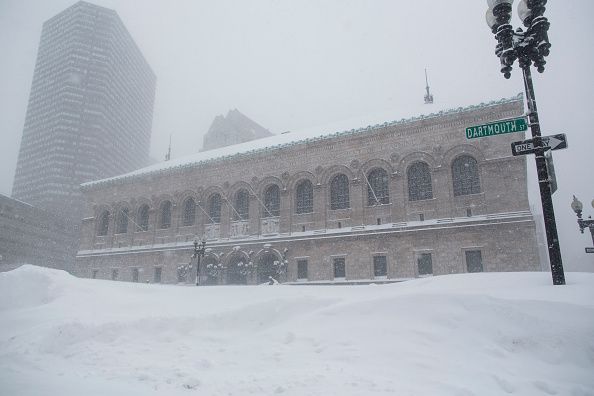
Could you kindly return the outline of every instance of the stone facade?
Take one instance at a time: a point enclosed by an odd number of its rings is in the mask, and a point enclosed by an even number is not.
[[[72,271],[77,248],[76,240],[79,233],[78,223],[74,224],[66,219],[28,204],[0,194],[0,271],[9,270],[26,263]]]
[[[528,204],[525,158],[511,156],[510,142],[524,138],[523,132],[468,141],[465,136],[465,127],[524,114],[522,96],[513,98],[314,138],[292,137],[288,134],[266,139],[266,147],[254,150],[244,145],[234,146],[235,154],[225,155],[209,152],[181,161],[172,161],[122,176],[85,184],[82,189],[88,201],[87,214],[83,220],[81,247],[77,257],[77,273],[84,277],[172,283],[194,281],[189,264],[195,238],[206,237],[208,249],[201,265],[201,283],[258,283],[272,275],[284,281],[337,281],[401,279],[420,276],[477,271],[539,270],[534,223]]]

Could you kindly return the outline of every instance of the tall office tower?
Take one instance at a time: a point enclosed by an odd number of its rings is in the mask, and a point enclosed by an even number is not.
[[[45,22],[42,31],[22,138],[13,188],[13,197],[80,222],[84,203],[79,188],[80,183],[124,173],[148,165],[156,77],[115,11],[81,1],[77,3]]]

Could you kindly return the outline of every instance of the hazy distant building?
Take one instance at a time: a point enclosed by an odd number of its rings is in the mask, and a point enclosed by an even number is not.
[[[330,130],[286,133],[263,139],[257,145],[249,143],[202,152],[189,157],[172,160],[125,175],[84,184],[83,191],[88,200],[75,272],[81,276],[141,282],[194,282],[197,267],[188,268],[194,238],[206,238],[208,249],[201,265],[203,283],[238,284],[266,282],[271,275],[285,281],[316,282],[385,281],[462,272],[540,270],[535,225],[528,202],[526,156],[512,157],[510,142],[524,139],[524,132],[470,140],[465,137],[465,127],[524,115],[523,97],[518,97],[406,119],[338,132]]]
[[[226,116],[218,115],[213,121],[207,133],[203,139],[203,146],[202,151],[243,143],[253,140],[268,137],[273,135],[272,133],[252,120],[247,117],[236,109],[229,111]]]
[[[21,264],[27,263],[56,268],[71,270],[74,262],[74,257],[78,244],[78,226],[61,217],[35,207],[31,205],[0,194],[0,271],[12,269]]]
[[[81,183],[127,172],[148,165],[156,77],[115,11],[84,2],[78,2],[44,23],[41,36],[17,165],[13,189],[13,197],[41,208],[79,220],[84,201],[78,187]]]

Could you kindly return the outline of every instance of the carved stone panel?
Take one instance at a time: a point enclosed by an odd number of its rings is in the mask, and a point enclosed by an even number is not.
[[[269,217],[271,218],[267,218],[261,219],[261,232],[263,235],[274,234],[278,234],[279,232],[280,217]]]
[[[220,235],[220,224],[207,224],[205,227],[205,235],[207,240],[214,240],[219,239]]]
[[[238,238],[246,236],[249,234],[249,221],[234,221],[232,222],[231,223],[231,227],[230,234],[231,238]]]

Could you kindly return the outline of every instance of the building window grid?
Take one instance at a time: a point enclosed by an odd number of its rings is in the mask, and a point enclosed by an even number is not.
[[[240,221],[249,219],[249,194],[246,190],[242,189],[236,193],[234,202],[235,206],[236,213],[234,215],[234,219]]]
[[[308,278],[308,260],[304,259],[301,259],[297,260],[297,279],[300,280],[307,280]]]
[[[162,281],[162,267],[155,267],[154,270],[154,283],[161,283]]]
[[[188,198],[184,201],[183,210],[183,218],[182,222],[183,226],[191,226],[195,224],[196,210],[196,204],[193,198]]]
[[[109,211],[103,211],[99,219],[99,225],[97,235],[100,236],[106,236],[108,232],[109,224]]]
[[[335,279],[345,279],[346,277],[346,265],[345,258],[343,257],[337,257],[333,259],[333,275]]]
[[[331,210],[346,209],[350,207],[349,196],[349,184],[348,177],[344,174],[338,174],[331,180],[330,187],[330,202]]]
[[[171,227],[171,215],[172,205],[170,201],[166,201],[161,205],[160,216],[160,224],[159,224],[161,229],[167,229]]]
[[[127,233],[128,228],[129,210],[128,208],[121,208],[118,214],[117,223],[116,233],[119,234],[123,234]]]
[[[420,253],[417,257],[417,263],[418,275],[421,276],[433,275],[432,254],[430,253]]]
[[[148,231],[149,223],[149,206],[145,204],[140,207],[138,213],[137,230],[143,232]]]
[[[407,173],[409,201],[414,201],[431,199],[433,198],[431,172],[427,164],[419,161],[413,164],[408,168]]]
[[[222,200],[220,194],[216,193],[211,195],[208,200],[208,212],[211,222],[216,223],[220,223],[221,218],[221,214]]]
[[[468,273],[484,272],[483,271],[482,252],[479,250],[466,250],[465,252],[466,268]]]
[[[300,214],[313,213],[313,186],[310,180],[303,180],[297,185],[296,192],[296,213]]]
[[[388,173],[384,169],[380,168],[376,168],[368,173],[367,178],[368,185],[367,186],[367,196],[368,206],[373,206],[385,204],[389,204],[389,180]]]
[[[387,276],[387,257],[384,255],[376,255],[378,256],[373,256],[373,265],[374,277],[377,278],[386,278]]]
[[[480,193],[480,181],[477,161],[472,156],[464,155],[455,159],[452,164],[452,175],[454,196],[460,196]]]
[[[264,199],[264,205],[266,209],[264,210],[263,217],[276,216],[274,217],[280,216],[280,190],[278,185],[275,184],[270,186],[265,190]]]

